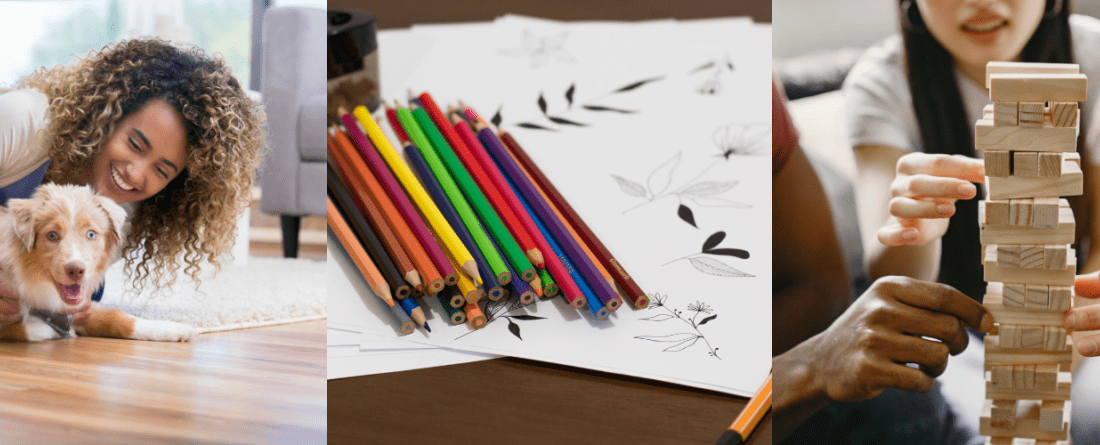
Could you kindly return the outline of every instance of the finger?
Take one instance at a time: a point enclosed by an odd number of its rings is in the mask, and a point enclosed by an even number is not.
[[[893,196],[918,197],[934,197],[948,199],[970,199],[976,196],[977,190],[976,186],[968,181],[952,178],[919,174],[905,177],[900,176],[891,184]]]
[[[880,228],[878,232],[878,238],[881,243],[887,246],[896,246],[912,244],[917,241],[920,232],[916,229],[895,224]]]
[[[932,389],[933,385],[933,378],[924,372],[920,370],[891,362],[882,365],[878,374],[873,377],[872,384],[880,387],[897,388],[909,392],[926,392]]]
[[[903,333],[917,337],[927,337],[936,339],[946,346],[950,355],[957,355],[965,350],[969,342],[969,337],[962,325],[961,321],[954,316],[916,308],[915,316],[898,318],[898,326]]]
[[[947,345],[943,343],[911,336],[898,335],[893,339],[893,347],[883,353],[883,357],[900,364],[914,363],[921,366],[924,371],[933,378],[939,376],[945,371],[948,361],[949,350]]]
[[[1100,335],[1093,335],[1081,339],[1076,343],[1077,350],[1083,357],[1093,357],[1100,356],[1100,339]]]
[[[876,281],[874,286],[879,286],[880,290],[902,302],[913,306],[958,317],[965,324],[982,332],[988,332],[993,327],[993,317],[984,306],[966,295],[951,287],[942,284],[923,281],[905,277],[886,277]]]
[[[985,174],[984,161],[959,155],[950,155],[914,153],[902,157],[897,164],[897,173],[908,175],[922,174],[954,178],[970,182],[983,183]]]
[[[950,218],[955,212],[955,205],[947,200],[930,198],[922,199],[917,199],[899,196],[891,199],[888,208],[891,215],[897,218]]]
[[[1092,298],[1100,297],[1100,273],[1093,274],[1081,275],[1076,277],[1074,290],[1076,294],[1083,297]]]
[[[1070,310],[1064,315],[1064,326],[1068,329],[1075,331],[1084,331],[1100,329],[1100,305],[1095,306],[1087,306]]]

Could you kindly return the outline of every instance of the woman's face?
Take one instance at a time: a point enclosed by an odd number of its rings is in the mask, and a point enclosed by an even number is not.
[[[1013,61],[1018,59],[1024,47],[1037,28],[1044,14],[1045,0],[916,0],[924,23],[932,34],[951,54],[964,71],[980,70],[982,74],[988,61]]]
[[[176,110],[163,99],[155,99],[122,120],[99,153],[94,156],[90,184],[98,193],[120,203],[140,201],[149,198],[161,190],[185,168],[187,139],[183,120]]]

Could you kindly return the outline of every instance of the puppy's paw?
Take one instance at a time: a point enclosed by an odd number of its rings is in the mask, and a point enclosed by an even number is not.
[[[61,337],[58,331],[42,320],[36,317],[25,317],[23,324],[25,331],[27,341],[32,342],[56,339]]]
[[[189,341],[197,334],[197,330],[192,325],[168,321],[136,319],[134,325],[132,339],[154,341],[181,342]]]

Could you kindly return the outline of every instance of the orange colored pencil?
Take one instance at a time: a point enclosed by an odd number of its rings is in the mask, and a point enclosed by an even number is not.
[[[487,319],[482,311],[476,302],[466,302],[468,303],[463,307],[467,317],[467,321],[471,328],[476,329],[482,329],[487,323]]]
[[[443,277],[428,257],[405,222],[397,211],[366,166],[364,161],[356,155],[350,141],[342,131],[336,130],[335,136],[337,150],[329,153],[329,162],[335,162],[338,171],[350,189],[357,189],[359,198],[364,205],[368,202],[372,203],[382,222],[390,227],[399,243],[405,251],[426,286],[414,286],[428,294],[438,293],[444,286]],[[379,199],[380,194],[383,199]],[[372,219],[372,224],[376,224]]]
[[[374,293],[385,301],[391,308],[395,305],[390,287],[383,277],[380,271],[368,255],[330,198],[327,198],[327,221],[340,242]]]
[[[770,373],[766,381],[745,407],[719,440],[716,445],[740,445],[746,440],[772,406],[772,376]]]

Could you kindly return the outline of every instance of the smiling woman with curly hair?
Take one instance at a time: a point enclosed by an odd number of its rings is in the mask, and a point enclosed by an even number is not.
[[[208,56],[198,49],[178,47],[161,40],[144,39],[120,42],[83,57],[71,65],[39,70],[21,81],[15,90],[0,96],[0,201],[27,196],[41,181],[89,186],[126,207],[130,215],[128,236],[123,249],[126,273],[136,293],[148,286],[159,288],[174,283],[178,269],[198,282],[201,262],[218,265],[218,258],[234,244],[236,219],[249,203],[250,192],[265,143],[263,112],[248,98],[222,58]],[[0,323],[4,321],[5,306],[0,301]],[[2,295],[10,306],[16,296]]]

